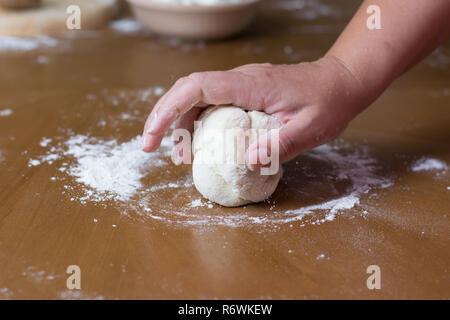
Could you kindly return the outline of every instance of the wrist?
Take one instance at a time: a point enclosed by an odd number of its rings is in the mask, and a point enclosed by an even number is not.
[[[345,61],[332,54],[326,54],[325,56],[318,60],[316,62],[332,72],[333,75],[329,77],[336,83],[338,89],[342,94],[342,101],[346,101],[342,107],[347,109],[352,118],[361,112],[366,108],[381,94],[382,90],[381,91],[367,85],[353,70]]]

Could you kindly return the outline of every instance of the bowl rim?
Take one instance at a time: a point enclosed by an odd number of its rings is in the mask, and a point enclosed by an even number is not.
[[[262,1],[263,0],[245,0],[244,2],[234,3],[215,5],[191,5],[179,4],[161,3],[157,1],[149,0],[126,0],[130,5],[138,7],[147,10],[171,11],[174,12],[212,12],[234,10],[248,7],[253,6]]]

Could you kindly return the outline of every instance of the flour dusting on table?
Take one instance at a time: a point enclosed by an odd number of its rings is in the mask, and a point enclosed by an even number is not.
[[[298,222],[298,226],[315,225],[334,220],[337,215],[346,213],[351,209],[355,212],[359,212],[361,216],[367,215],[367,210],[355,210],[364,195],[375,189],[383,189],[393,185],[392,178],[378,174],[380,167],[375,158],[371,156],[369,148],[361,146],[357,147],[344,143],[336,145],[324,145],[304,153],[304,157],[330,168],[327,174],[330,184],[341,181],[349,185],[344,192],[336,195],[335,199],[319,202],[317,204],[290,209],[279,209],[279,204],[271,202],[270,198],[267,202],[269,209],[263,209],[257,216],[248,214],[246,207],[242,207],[238,213],[225,214],[222,207],[211,203],[204,202],[201,198],[193,199],[182,209],[169,207],[165,208],[159,208],[158,212],[153,210],[149,217],[180,225],[186,225],[203,227],[218,226],[240,227],[259,226],[265,229]],[[311,180],[318,179],[322,173],[318,172],[310,176]],[[140,208],[146,208],[152,204],[141,201]],[[307,170],[299,161],[298,165],[299,171]]]
[[[275,1],[271,4],[275,9],[281,9],[287,11],[292,11],[298,19],[306,20],[309,21],[318,19],[324,17],[338,17],[342,14],[340,9],[338,5],[332,5],[327,3],[322,0],[279,0]]]
[[[9,116],[13,114],[13,111],[10,109],[2,109],[4,110],[0,110],[0,117],[5,117]]]
[[[415,172],[426,171],[447,171],[448,167],[446,163],[438,159],[434,158],[429,158],[423,157],[415,162],[412,166],[411,170]]]
[[[110,28],[118,32],[126,34],[135,33],[142,30],[142,26],[137,20],[130,18],[123,18],[123,19],[112,21],[109,25]]]
[[[0,52],[5,51],[31,51],[36,49],[40,47],[55,47],[59,42],[54,38],[46,36],[40,36],[25,38],[6,36],[0,36]]]
[[[47,151],[39,157],[29,160],[29,168],[45,164],[58,166],[59,175],[49,178],[53,181],[64,181],[64,193],[71,200],[82,204],[93,203],[100,203],[117,207],[123,212],[136,214],[141,217],[180,226],[198,226],[202,227],[225,226],[233,227],[264,226],[274,226],[298,222],[301,227],[307,224],[316,225],[333,220],[339,215],[348,212],[359,212],[364,216],[368,211],[356,209],[360,204],[362,196],[375,189],[387,188],[393,184],[392,179],[379,173],[380,166],[367,147],[351,145],[343,142],[331,145],[324,145],[302,154],[300,159],[292,169],[307,176],[307,181],[318,183],[326,183],[332,186],[341,184],[346,187],[329,195],[328,199],[315,200],[313,204],[303,204],[296,207],[286,208],[270,198],[258,214],[250,214],[247,206],[229,212],[217,205],[203,199],[193,190],[192,178],[189,173],[183,174],[175,179],[164,180],[164,172],[169,170],[171,149],[173,145],[170,137],[165,137],[159,150],[154,153],[143,153],[140,148],[140,136],[121,143],[114,139],[107,140],[85,135],[71,135],[67,138],[42,138],[39,145]],[[294,184],[295,192],[300,193],[308,192],[302,196],[306,201],[314,196],[313,191],[295,186],[295,181],[289,180],[291,175],[287,175],[281,182],[288,186]],[[142,182],[147,176],[159,174],[163,177],[158,185],[147,185]],[[181,206],[171,206],[170,198],[180,199],[186,204]],[[308,168],[304,161],[315,163],[316,169]]]
[[[139,135],[127,142],[119,143],[115,139],[105,140],[84,135],[75,135],[53,147],[45,154],[38,158],[29,160],[29,167],[38,166],[44,163],[52,164],[56,161],[65,160],[59,167],[59,172],[64,172],[75,179],[83,187],[84,195],[73,200],[90,201],[100,202],[109,200],[120,201],[127,201],[133,197],[142,186],[141,179],[154,168],[167,164],[166,160],[161,157],[162,153],[144,153],[140,148],[141,139]],[[172,141],[168,137],[163,140],[162,149],[170,149]],[[48,147],[49,139],[43,138],[39,144],[44,147]],[[66,189],[73,189],[69,185]],[[167,152],[162,155],[167,155]]]

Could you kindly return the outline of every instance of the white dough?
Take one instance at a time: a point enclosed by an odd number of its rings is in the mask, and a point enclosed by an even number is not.
[[[274,117],[258,111],[247,112],[239,108],[230,106],[221,106],[219,107],[211,107],[204,111],[199,118],[202,122],[202,126],[194,131],[192,148],[194,156],[193,167],[193,180],[198,191],[206,198],[223,206],[232,207],[265,200],[275,191],[282,174],[282,168],[275,175],[261,175],[260,170],[250,171],[243,162],[236,160],[245,158],[245,148],[237,148],[235,142],[235,135],[224,134],[228,129],[239,128],[246,130],[251,129],[276,129],[281,127],[281,122]],[[256,137],[250,137],[251,144]]]

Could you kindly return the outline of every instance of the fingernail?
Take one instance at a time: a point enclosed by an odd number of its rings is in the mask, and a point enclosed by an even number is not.
[[[149,134],[153,134],[156,129],[157,123],[157,115],[155,112],[155,115],[154,115],[152,120],[151,120],[150,124],[146,133]]]
[[[150,137],[148,135],[144,135],[141,140],[141,148],[144,149],[148,146],[150,141]]]
[[[258,168],[258,167],[249,163],[247,163],[247,168],[251,171],[253,172],[257,170]]]
[[[153,134],[156,128],[156,126],[155,121],[152,121],[149,126],[148,130],[145,132],[148,134]]]
[[[257,160],[258,156],[257,152],[259,151],[256,149],[252,149],[254,150],[247,150],[246,155],[246,164],[247,168],[251,171],[255,171],[258,169],[258,165]]]
[[[269,167],[271,166],[270,157],[270,153],[268,149],[264,148],[260,148],[259,150],[258,148],[258,168],[263,167]],[[268,163],[262,163],[264,162],[262,161],[267,162],[268,159]]]

